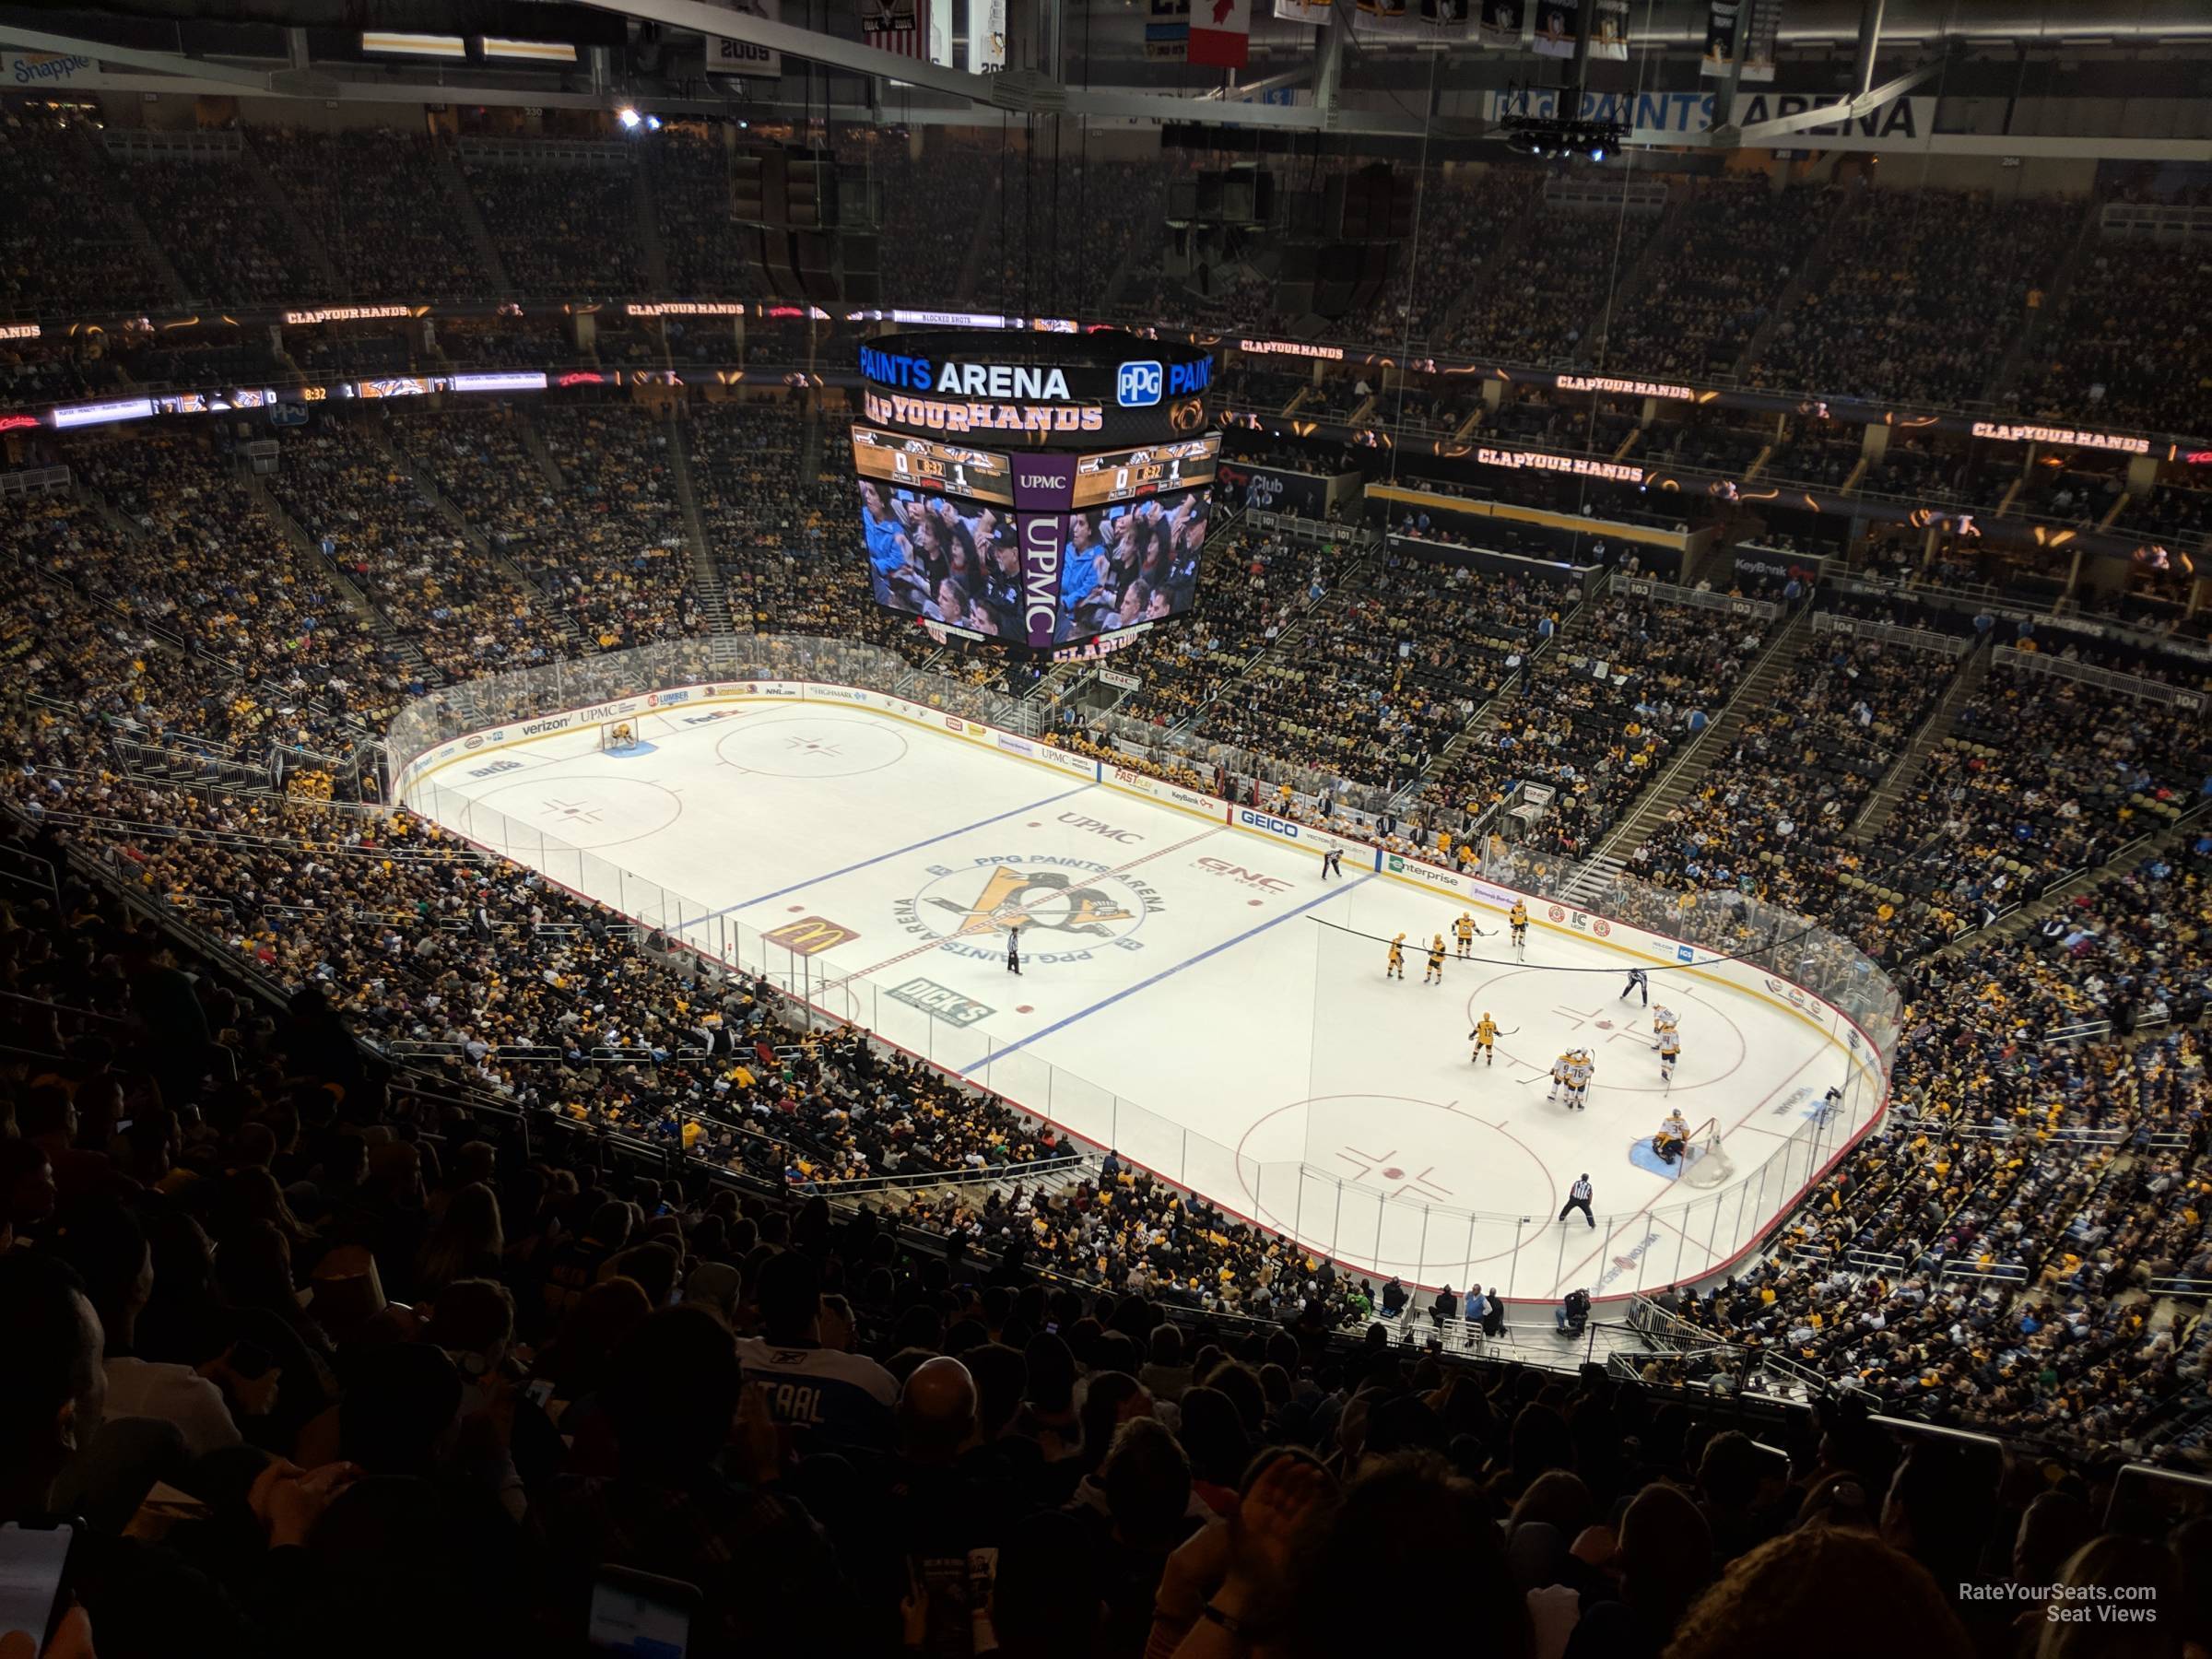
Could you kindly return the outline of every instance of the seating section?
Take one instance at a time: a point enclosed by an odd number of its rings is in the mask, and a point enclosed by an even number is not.
[[[521,162],[465,153],[458,163],[513,292],[540,297],[609,297],[641,293],[646,290],[644,265],[637,237],[636,175],[629,166]]]
[[[2078,228],[2079,208],[2043,200],[1995,202],[1984,194],[1926,187],[1872,193],[1853,212],[1834,250],[1796,306],[1782,318],[1770,344],[1751,371],[1755,382],[1830,394],[1946,406],[1983,399],[2007,348],[2022,331]]]
[[[520,666],[551,660],[565,644],[566,635],[551,607],[516,578],[481,559],[452,523],[404,478],[398,461],[365,430],[334,420],[285,442],[278,472],[269,480],[273,497],[343,577],[358,585],[380,615],[444,677],[456,680],[502,666]]]
[[[1835,865],[1851,852],[1849,837],[1861,809],[1936,703],[1956,670],[1955,660],[1934,653],[1821,631],[1808,635],[1768,707],[1747,712],[1726,756],[1707,771],[1695,796],[1669,815],[1630,856],[1630,873],[1659,885],[1735,888],[1804,914],[1825,912]]]
[[[429,137],[356,129],[335,134],[255,130],[248,141],[336,268],[344,297],[366,300],[418,300],[436,296],[467,297],[488,290],[490,276],[451,204],[448,168]]]
[[[2067,678],[1999,666],[1959,713],[1953,728],[1916,781],[1913,790],[1865,853],[1841,861],[1851,891],[1840,897],[1835,915],[1870,954],[1891,958],[1982,924],[1989,914],[2033,896],[2056,877],[2100,863],[2126,839],[2169,822],[2194,799],[2212,765],[2212,743],[2195,716]]]
[[[1534,660],[1525,681],[1425,783],[1421,797],[1430,806],[1479,823],[1532,782],[1555,792],[1528,852],[1569,857],[1587,857],[1658,770],[1671,749],[1707,723],[1764,646],[1759,628],[1709,612],[1623,595],[1603,594]]]
[[[29,103],[0,104],[0,169],[10,182],[10,209],[0,217],[0,304],[10,315],[68,318],[88,312],[164,309],[183,298],[170,291],[154,259],[133,233],[121,190],[111,190],[111,174],[96,147],[97,138],[85,120]]]
[[[195,153],[185,157],[131,155],[119,165],[132,205],[175,268],[191,298],[202,303],[242,305],[296,302],[336,298],[281,211],[263,192],[241,156]]]

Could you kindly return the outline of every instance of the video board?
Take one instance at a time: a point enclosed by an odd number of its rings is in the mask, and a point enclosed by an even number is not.
[[[1061,647],[1105,632],[1172,619],[1186,613],[1194,603],[1210,518],[1210,483],[1074,511],[1067,515],[1053,644]]]
[[[1007,455],[856,424],[850,429],[855,470],[861,477],[876,479],[893,487],[942,491],[1003,506],[1014,503]]]
[[[1085,455],[1078,459],[1073,500],[1075,508],[1088,508],[1179,489],[1208,487],[1214,482],[1220,442],[1219,433],[1207,433],[1199,437]]]
[[[877,603],[890,610],[985,638],[1026,644],[1022,563],[1016,536],[1015,516],[1007,503],[900,485],[864,476],[857,484],[872,594]]]

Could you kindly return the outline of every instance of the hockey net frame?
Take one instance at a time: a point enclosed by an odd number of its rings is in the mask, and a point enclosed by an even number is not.
[[[1724,1134],[1715,1115],[1692,1127],[1685,1146],[1681,1172],[1677,1178],[1683,1184],[1701,1188],[1716,1187],[1727,1182],[1735,1172],[1734,1159],[1725,1148]]]
[[[601,723],[598,728],[598,749],[604,752],[618,752],[636,747],[641,741],[636,718],[632,717]]]

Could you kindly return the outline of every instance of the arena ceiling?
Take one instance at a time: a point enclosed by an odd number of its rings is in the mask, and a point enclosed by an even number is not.
[[[0,6],[0,44],[84,57],[96,65],[83,79],[102,89],[393,102],[466,102],[591,110],[624,103],[677,113],[815,114],[941,125],[1053,114],[1136,127],[1174,122],[1299,134],[1472,139],[1488,131],[1500,92],[1580,83],[1601,95],[1715,90],[1699,76],[1706,0],[1632,0],[1630,62],[1568,65],[1511,51],[1382,41],[1347,27],[1353,0],[1338,0],[1342,22],[1318,31],[1275,20],[1256,0],[1251,66],[1238,77],[1147,58],[1143,0],[1013,0],[1007,74],[983,76],[889,55],[860,43],[853,0],[782,0],[780,23],[698,0],[605,0],[594,6],[475,0],[125,0],[98,8]],[[1917,147],[1929,153],[2077,155],[2212,163],[2212,7],[2189,0],[1783,0],[1771,94],[1827,100],[1911,96],[1941,103]],[[561,69],[378,60],[359,49],[369,29],[568,41],[578,62]],[[1679,149],[1783,146],[1818,116],[1762,116],[1710,131],[1639,130],[1630,142]],[[785,73],[776,82],[718,80],[705,74],[703,38],[717,33],[782,52]]]

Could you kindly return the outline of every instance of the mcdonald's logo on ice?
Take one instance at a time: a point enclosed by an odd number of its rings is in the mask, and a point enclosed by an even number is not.
[[[808,957],[819,954],[861,936],[856,931],[818,916],[810,915],[799,918],[770,931],[764,935],[767,941]]]

